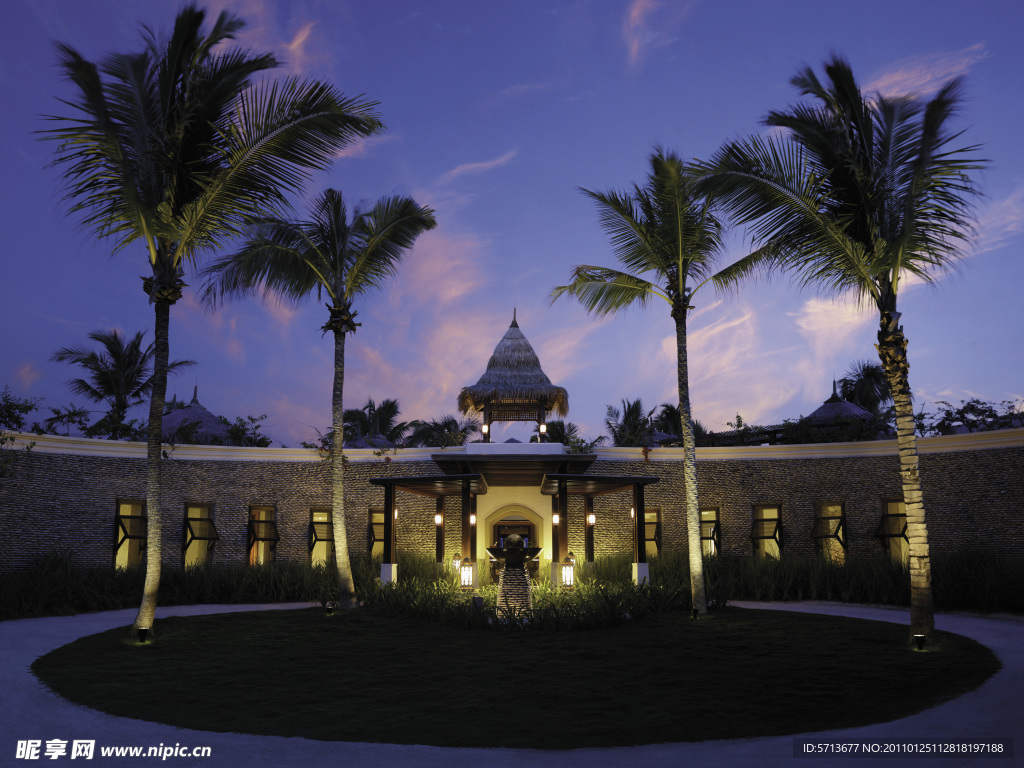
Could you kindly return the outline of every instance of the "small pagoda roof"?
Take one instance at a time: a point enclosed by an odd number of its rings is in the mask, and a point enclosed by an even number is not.
[[[808,420],[816,422],[832,422],[838,420],[858,419],[865,422],[871,418],[871,413],[863,408],[842,398],[837,391],[836,381],[833,381],[833,394],[817,409],[808,416]]]
[[[482,410],[489,405],[506,405],[526,410],[532,407],[543,408],[545,413],[555,412],[564,418],[568,413],[568,396],[565,389],[554,385],[542,369],[537,354],[518,326],[514,309],[511,325],[496,347],[487,364],[486,370],[475,385],[464,387],[458,396],[458,407],[463,414]]]
[[[171,438],[180,427],[195,424],[194,440],[199,443],[207,444],[212,443],[221,443],[227,438],[228,430],[226,425],[214,414],[198,402],[197,385],[194,389],[193,397],[189,404],[183,408],[177,408],[163,415],[162,431],[164,440]]]

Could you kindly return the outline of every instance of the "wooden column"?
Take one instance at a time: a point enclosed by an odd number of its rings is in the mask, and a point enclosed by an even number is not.
[[[590,518],[594,513],[594,501],[593,496],[588,495],[584,497],[585,505],[584,512],[585,534],[585,558],[586,562],[594,562],[594,526],[590,522]]]
[[[569,552],[568,519],[568,501],[567,482],[561,479],[558,483],[558,506],[560,518],[559,535],[560,544],[559,542],[560,558],[566,557]]]
[[[477,561],[477,533],[476,526],[470,522],[470,552],[469,556],[474,563]],[[471,494],[471,501],[470,505],[471,519],[476,519],[477,507],[477,494]]]
[[[436,535],[435,548],[436,562],[440,564],[444,562],[444,546],[445,504],[445,497],[441,495],[436,498],[436,515],[441,515],[441,524],[437,525],[435,520]]]
[[[554,525],[554,516],[559,514],[558,495],[552,495],[551,499],[552,515],[551,538],[551,554],[552,562],[556,563],[561,561],[562,556],[560,550],[560,539],[559,526]]]
[[[469,480],[463,480],[461,497],[462,505],[462,547],[461,554],[463,558],[469,557],[472,559],[471,551],[472,545],[471,541],[472,537],[471,534],[470,517],[472,505]]]
[[[644,486],[640,483],[634,483],[633,488],[634,528],[634,562],[639,563],[646,563],[645,522]]]
[[[396,490],[394,484],[389,483],[384,486],[384,539],[383,564],[392,564],[396,562],[396,547],[395,502]]]

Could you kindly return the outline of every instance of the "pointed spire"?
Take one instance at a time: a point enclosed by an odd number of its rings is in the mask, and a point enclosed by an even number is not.
[[[513,327],[517,328],[519,327],[516,319],[516,309],[514,306],[513,315],[513,319],[510,328]]]
[[[193,397],[190,403],[190,405],[199,405],[199,402],[197,398],[197,385],[195,385],[194,390]]]

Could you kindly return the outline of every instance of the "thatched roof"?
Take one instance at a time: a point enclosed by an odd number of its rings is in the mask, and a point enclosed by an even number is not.
[[[177,430],[181,427],[195,424],[195,430],[192,440],[198,443],[207,444],[221,444],[227,437],[227,426],[215,415],[200,404],[197,398],[197,387],[195,387],[193,397],[190,403],[183,408],[177,408],[164,415],[162,429],[164,441],[172,438]]]
[[[825,423],[838,420],[855,418],[864,421],[871,419],[870,412],[853,403],[846,400],[837,394],[836,382],[833,382],[833,394],[821,406],[807,417],[808,421]]]
[[[547,412],[556,412],[563,417],[568,414],[568,395],[564,388],[553,385],[541,368],[538,356],[520,329],[514,312],[512,323],[496,347],[487,365],[486,371],[474,385],[462,388],[458,398],[458,407],[463,414],[482,410],[487,404],[508,403],[515,402],[524,405],[535,403]]]

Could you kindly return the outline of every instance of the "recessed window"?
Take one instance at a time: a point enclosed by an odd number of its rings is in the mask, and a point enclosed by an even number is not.
[[[334,563],[334,533],[332,513],[331,508],[315,508],[310,511],[309,541],[310,561],[313,566],[326,566]]]
[[[824,556],[833,562],[841,564],[845,561],[846,545],[845,520],[845,513],[843,504],[825,503],[817,503],[817,511],[812,534],[816,544]]]
[[[368,530],[368,548],[371,558],[382,558],[384,551],[384,510],[378,509],[369,509]]]
[[[781,518],[781,508],[777,506],[753,506],[753,512],[752,539],[755,556],[780,558],[782,543]]]
[[[706,557],[714,556],[718,554],[720,549],[720,533],[719,510],[715,508],[700,509],[700,524],[702,553]]]
[[[279,536],[277,531],[275,509],[271,507],[251,507],[249,512],[248,531],[249,565],[266,565],[273,561]]]
[[[137,568],[142,564],[146,550],[147,520],[145,513],[145,502],[138,500],[118,500],[115,518],[114,564],[117,569]]]
[[[184,526],[184,541],[183,548],[184,564],[186,568],[204,565],[209,562],[213,548],[219,537],[212,519],[212,508],[208,505],[196,505],[188,504],[186,508]]]
[[[876,535],[882,546],[891,557],[902,562],[907,560],[909,552],[909,539],[907,533],[907,520],[905,503],[900,500],[884,500],[883,505],[883,514]]]
[[[661,528],[660,509],[656,508],[647,508],[645,511],[644,542],[647,559],[659,556],[661,537]]]

